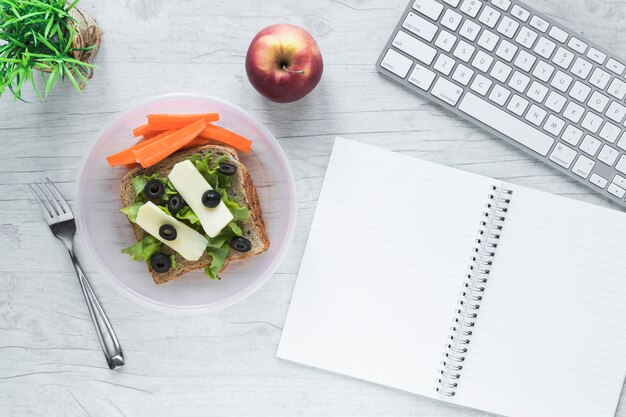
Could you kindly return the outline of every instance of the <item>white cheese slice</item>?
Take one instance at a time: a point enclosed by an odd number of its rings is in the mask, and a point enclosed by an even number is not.
[[[202,196],[206,191],[214,189],[210,185],[189,159],[176,164],[169,173],[168,178],[198,218],[206,234],[212,238],[217,236],[223,229],[227,225],[233,220],[233,215],[222,200],[216,208],[207,208],[202,202]]]
[[[198,261],[205,251],[208,243],[207,239],[203,235],[164,212],[152,202],[148,202],[138,209],[136,220],[136,224],[148,233],[162,242],[178,253],[184,258],[189,261]],[[159,234],[160,227],[168,223],[175,228],[177,233],[177,238],[171,241],[163,239]]]

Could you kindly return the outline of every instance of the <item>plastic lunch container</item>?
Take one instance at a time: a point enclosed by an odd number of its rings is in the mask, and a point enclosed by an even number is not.
[[[295,181],[286,157],[279,144],[270,131],[238,107],[216,98],[194,95],[178,95],[161,96],[124,113],[99,135],[98,139],[85,158],[79,171],[75,207],[79,236],[101,271],[122,294],[143,305],[162,311],[185,313],[193,313],[218,310],[232,305],[251,295],[269,280],[285,256],[294,232],[297,210]],[[110,168],[106,162],[105,157],[133,144],[132,129],[144,123],[147,113],[203,113],[218,112],[220,116],[220,125],[253,140],[253,147],[248,155],[240,154],[241,161],[249,170],[258,192],[271,247],[265,253],[240,262],[232,262],[221,275],[221,280],[210,280],[201,270],[192,272],[176,280],[160,285],[154,283],[144,263],[133,261],[119,250],[136,242],[129,223],[125,215],[119,211],[122,206],[119,194],[121,180],[128,170],[124,168]]]

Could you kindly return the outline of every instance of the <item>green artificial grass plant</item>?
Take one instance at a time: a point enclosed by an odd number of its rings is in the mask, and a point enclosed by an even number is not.
[[[102,34],[95,21],[88,15],[75,7],[79,0],[68,3],[64,0],[0,0],[0,96],[9,89],[16,99],[22,100],[22,89],[25,84],[31,84],[37,96],[42,100],[46,97],[59,80],[69,80],[79,92],[93,73],[92,61],[99,46]],[[42,78],[41,84],[36,76],[38,72]]]

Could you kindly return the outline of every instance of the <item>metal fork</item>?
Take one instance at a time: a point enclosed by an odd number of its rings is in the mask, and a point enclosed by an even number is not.
[[[110,323],[76,257],[73,248],[73,239],[76,232],[76,225],[73,214],[68,204],[57,188],[49,179],[45,178],[28,185],[38,199],[45,218],[54,236],[63,242],[68,250],[72,261],[84,296],[88,306],[90,315],[96,329],[101,346],[110,369],[115,369],[125,364],[123,353],[115,333]]]

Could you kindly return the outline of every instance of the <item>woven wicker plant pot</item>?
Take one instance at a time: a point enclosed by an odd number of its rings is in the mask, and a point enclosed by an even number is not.
[[[103,33],[96,21],[86,12],[77,7],[73,7],[68,13],[73,17],[75,21],[72,25],[76,30],[73,42],[73,48],[78,49],[72,53],[75,59],[89,64],[93,63],[101,44]],[[93,68],[82,68],[84,77],[90,80],[93,76]],[[48,72],[51,70],[41,69],[41,71]],[[84,82],[78,84],[83,88]],[[92,47],[90,50],[79,50]]]

